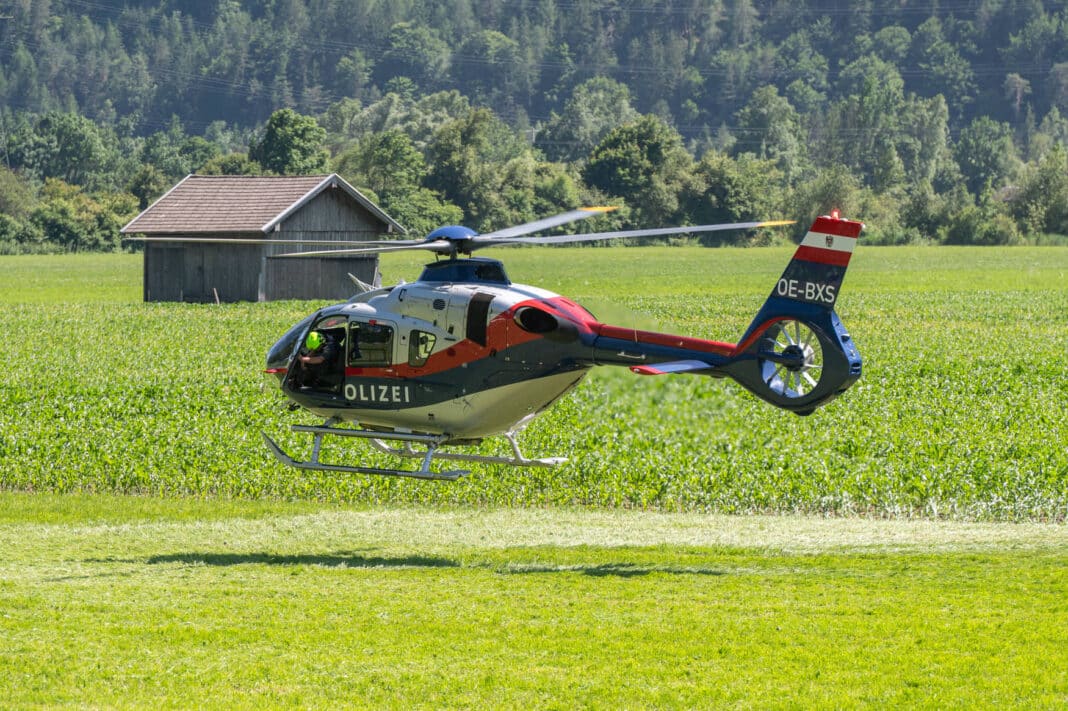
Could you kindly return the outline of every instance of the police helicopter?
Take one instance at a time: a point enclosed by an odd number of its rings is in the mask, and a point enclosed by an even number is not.
[[[546,245],[634,237],[759,228],[793,223],[774,221],[545,236],[535,234],[614,209],[589,207],[485,234],[460,226],[440,227],[421,240],[396,240],[353,249],[290,253],[289,257],[427,250],[438,255],[415,282],[383,287],[356,282],[360,292],[346,302],[320,309],[291,328],[269,349],[266,368],[295,408],[303,408],[325,419],[321,425],[292,425],[292,431],[313,435],[311,457],[303,462],[292,457],[264,432],[267,445],[280,462],[298,468],[452,481],[470,472],[460,469],[432,470],[433,460],[497,463],[518,466],[554,466],[565,458],[527,458],[515,440],[523,427],[576,386],[595,365],[624,366],[639,375],[684,374],[731,378],[761,399],[802,416],[809,414],[846,391],[861,375],[862,358],[833,308],[863,224],[833,215],[817,217],[758,313],[736,344],[633,329],[602,323],[576,302],[538,287],[511,283],[500,260],[471,256],[484,248],[518,244]],[[421,460],[416,468],[384,468],[323,462],[320,457],[324,437],[361,438],[383,453]],[[492,436],[502,436],[511,446],[511,456],[492,456],[442,449],[476,444]]]

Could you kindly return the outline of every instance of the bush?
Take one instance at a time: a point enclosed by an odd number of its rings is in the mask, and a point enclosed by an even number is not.
[[[60,251],[57,247],[47,242],[42,231],[32,223],[19,220],[9,215],[0,213],[0,254],[7,255],[52,253]]]
[[[998,213],[992,213],[987,209],[971,206],[962,210],[952,217],[941,235],[943,244],[962,245],[1007,245],[1022,244],[1023,240],[1015,223],[1009,216]]]

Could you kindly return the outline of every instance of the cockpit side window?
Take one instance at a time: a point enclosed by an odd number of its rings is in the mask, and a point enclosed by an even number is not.
[[[376,322],[360,321],[351,321],[349,326],[348,353],[348,362],[350,366],[362,367],[367,366],[386,366],[392,364],[394,330],[392,326]]]

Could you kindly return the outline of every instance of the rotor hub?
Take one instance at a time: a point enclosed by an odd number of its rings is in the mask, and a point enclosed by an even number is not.
[[[781,357],[783,360],[783,365],[792,372],[798,372],[807,370],[813,363],[815,359],[815,352],[813,348],[810,344],[791,344],[782,350]]]

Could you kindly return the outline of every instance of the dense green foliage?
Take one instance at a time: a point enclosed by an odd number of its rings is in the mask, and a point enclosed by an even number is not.
[[[10,0],[0,5],[0,252],[80,251],[115,248],[115,229],[186,173],[303,173],[337,169],[416,233],[459,220],[484,231],[594,201],[620,204],[619,224],[646,226],[724,219],[807,218],[835,207],[870,224],[869,241],[1007,244],[1065,241],[1068,228],[1068,7],[1049,0],[985,0],[967,4],[868,2],[839,6],[789,0],[717,0],[710,2],[431,0],[372,2],[264,0],[253,2]],[[76,200],[66,188],[45,192],[49,179],[81,189]]]
[[[130,491],[365,502],[553,506],[573,504],[682,510],[805,512],[1002,519],[1038,518],[1064,520],[1068,513],[1068,420],[1063,417],[1068,388],[1063,336],[1068,328],[1068,250],[1060,248],[861,248],[855,255],[838,310],[865,358],[865,375],[845,396],[806,418],[773,409],[729,382],[689,376],[642,378],[622,369],[600,368],[519,437],[528,455],[570,457],[565,465],[549,470],[478,466],[469,477],[452,484],[293,471],[272,460],[258,433],[264,430],[299,457],[308,457],[308,437],[288,432],[291,423],[318,423],[312,415],[288,411],[276,386],[262,386],[259,375],[269,345],[314,306],[303,302],[221,305],[141,304],[139,256],[6,257],[0,261],[1,355],[14,366],[0,375],[0,487],[17,489]],[[655,248],[513,250],[507,259],[511,278],[575,297],[608,322],[733,341],[743,332],[790,255],[782,248],[742,250]],[[388,463],[357,442],[332,442],[324,451],[324,461]],[[419,256],[386,255],[386,279],[412,278]],[[481,447],[484,453],[503,453],[504,442],[491,441]]]

